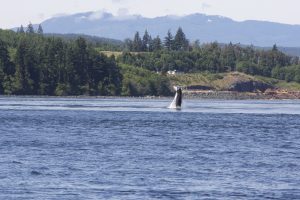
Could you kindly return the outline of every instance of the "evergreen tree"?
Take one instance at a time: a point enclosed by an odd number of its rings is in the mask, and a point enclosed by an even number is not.
[[[136,32],[135,37],[134,35],[133,46],[133,51],[138,52],[142,51],[142,39],[140,37],[139,32]]]
[[[142,40],[142,51],[147,51],[148,53],[149,49],[151,40],[151,36],[149,35],[147,30],[146,29]]]
[[[66,56],[65,49],[63,43],[61,39],[49,38],[43,49],[41,54],[39,54],[40,71],[39,78],[39,86],[38,93],[42,95],[56,95],[54,94],[63,95],[67,95],[67,91],[63,90],[63,85],[68,81],[67,76],[66,67],[65,69],[66,63]]]
[[[31,34],[35,33],[33,26],[31,23],[29,23],[26,30],[26,33]]]
[[[8,57],[7,48],[3,41],[0,38],[0,94],[3,94],[4,91],[3,86],[4,78],[5,76],[4,69],[6,66],[7,61]]]
[[[85,92],[90,88],[87,88],[89,83],[88,67],[88,59],[87,44],[84,38],[81,37],[76,40],[74,44],[70,50],[69,59],[71,65],[74,71],[74,75],[71,79],[71,87],[74,92],[78,92],[80,91]]]
[[[195,43],[192,44],[192,49],[195,50],[200,50],[201,46],[200,48],[200,42],[201,41],[197,40],[193,42]]]
[[[16,94],[32,94],[32,81],[29,76],[30,76],[28,68],[28,63],[30,59],[28,55],[29,46],[28,42],[24,39],[22,39],[19,44],[17,48],[15,61],[16,65],[15,84],[16,90]]]
[[[162,44],[161,40],[159,36],[158,36],[152,40],[152,46],[151,44],[153,51],[158,51],[162,49]]]
[[[222,65],[229,68],[230,71],[235,71],[236,69],[236,57],[233,44],[230,41],[229,45],[226,45],[223,50],[222,55]]]
[[[165,36],[164,44],[165,48],[169,51],[173,50],[173,44],[174,42],[172,34],[170,30],[169,29],[166,38]]]
[[[23,25],[21,25],[20,28],[18,28],[17,32],[20,33],[25,33]]]
[[[174,41],[174,50],[188,50],[189,44],[188,40],[187,40],[185,35],[181,27],[179,27],[175,36]]]
[[[133,51],[133,41],[130,39],[125,39],[124,44],[126,50],[129,51]]]
[[[43,34],[43,29],[41,24],[39,24],[38,28],[37,33],[41,35]]]
[[[4,41],[1,40],[1,37],[0,39],[0,71],[1,71],[6,75],[13,75],[14,73],[14,69],[10,60],[10,57],[8,52],[8,48]]]
[[[10,57],[8,51],[8,46],[0,37],[0,94],[12,94],[13,87],[12,86],[12,81],[15,70],[13,63],[10,61]]]
[[[277,52],[278,50],[277,45],[275,43],[272,48],[273,53],[274,52]]]

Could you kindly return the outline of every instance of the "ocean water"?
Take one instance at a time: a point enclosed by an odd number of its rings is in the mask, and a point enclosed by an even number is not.
[[[13,199],[61,199],[187,199],[300,199],[300,101],[242,101],[186,100],[181,111],[166,109],[172,99],[130,99],[114,98],[108,99],[86,98],[32,98],[0,97],[0,199],[8,200]]]

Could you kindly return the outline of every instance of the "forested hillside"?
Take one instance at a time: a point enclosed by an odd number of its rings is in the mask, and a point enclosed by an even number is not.
[[[60,38],[67,42],[76,40],[77,39],[80,37],[86,40],[86,41],[89,45],[94,47],[98,49],[96,50],[107,51],[122,51],[124,48],[124,42],[120,40],[111,39],[107,38],[103,38],[95,36],[92,36],[80,34],[44,34],[45,37],[55,37]]]
[[[295,81],[300,82],[300,66],[299,57],[295,56],[289,56],[281,52],[274,43],[273,49],[267,50],[261,50],[251,46],[247,46],[243,47],[239,44],[234,44],[230,43],[225,45],[221,45],[216,42],[200,45],[199,41],[191,43],[186,37],[182,29],[180,27],[174,36],[173,36],[170,30],[162,40],[158,36],[152,39],[151,35],[146,30],[142,37],[137,31],[132,40],[128,39],[125,42],[128,52],[123,53],[119,58],[120,62],[158,72],[165,73],[169,70],[175,70],[187,73],[202,72],[220,73],[237,71],[252,75],[257,75],[289,81]],[[130,53],[132,52],[140,52],[138,53]]]
[[[26,32],[12,33],[14,32],[1,31],[0,50],[1,48],[0,61],[0,93],[9,94],[34,95],[32,94],[43,95],[79,95],[83,94],[90,95],[119,95],[121,92],[121,74],[113,58],[109,58],[96,52],[93,48],[89,47],[84,39],[80,38],[72,42],[67,43],[58,38],[47,38],[43,37],[41,32],[35,33],[32,27],[28,27]]]
[[[167,32],[165,37],[161,39],[159,36],[152,37],[146,30],[142,36],[138,31],[132,39],[128,39],[123,42],[112,40],[104,40],[88,36],[80,37],[73,35],[44,35],[41,25],[36,31],[30,23],[26,28],[20,27],[17,32],[0,30],[0,94],[13,95],[107,95],[142,96],[150,95],[161,96],[170,95],[172,78],[167,75],[167,71],[174,70],[185,73],[209,73],[213,74],[240,71],[247,74],[284,80],[288,82],[293,81],[300,83],[300,68],[299,57],[289,56],[279,51],[275,44],[271,50],[260,50],[250,46],[243,47],[239,44],[225,44],[212,43],[202,44],[198,41],[190,42],[186,36],[182,28],[178,28],[174,36],[171,31]],[[118,52],[110,51],[106,50],[116,50]]]
[[[168,80],[161,76],[146,70],[141,71],[133,70],[128,74],[128,67],[123,67],[121,73],[121,67],[116,63],[114,55],[109,57],[97,52],[103,48],[111,47],[121,44],[109,40],[104,44],[95,42],[95,38],[89,37],[84,37],[73,38],[44,35],[41,25],[36,31],[30,23],[25,30],[22,26],[17,32],[0,30],[0,94],[12,95],[113,95],[127,95],[131,96],[150,95],[169,95],[171,87]]]

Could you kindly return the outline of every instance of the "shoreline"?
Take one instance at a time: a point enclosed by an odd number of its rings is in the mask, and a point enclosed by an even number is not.
[[[300,98],[300,91],[275,90],[267,90],[264,92],[247,92],[227,91],[193,91],[189,90],[191,91],[186,91],[186,96],[191,98],[208,99],[213,99],[234,100],[299,100]]]
[[[184,91],[183,96],[184,94],[184,99],[201,100],[210,100],[208,99],[215,100],[300,100],[300,91],[295,92],[281,91],[282,92],[274,91],[269,91],[264,93],[256,92],[258,93],[252,92],[246,92],[224,91]],[[85,95],[75,96],[58,96],[36,95],[0,95],[0,98],[43,98],[45,99],[50,98],[57,99],[61,98],[72,99],[127,99],[172,99],[174,96],[89,96]]]

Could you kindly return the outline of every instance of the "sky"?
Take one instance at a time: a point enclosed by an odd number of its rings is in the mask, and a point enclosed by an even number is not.
[[[300,24],[300,0],[0,0],[0,28],[5,29],[20,26],[21,24],[26,25],[30,22],[35,24],[40,23],[45,20],[52,17],[57,16],[92,11],[104,11],[109,12],[115,15],[123,15],[136,14],[151,18],[159,16],[172,15],[185,15],[195,13],[203,13],[209,15],[219,15],[231,18],[238,21],[249,20],[260,20],[277,22],[291,24]]]

